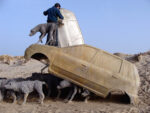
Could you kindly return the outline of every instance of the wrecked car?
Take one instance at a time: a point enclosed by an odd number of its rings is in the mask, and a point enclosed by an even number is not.
[[[140,84],[140,80],[138,72],[134,64],[131,63],[119,57],[102,50],[85,44],[78,45],[74,46],[59,48],[60,47],[49,46],[45,45],[33,44],[26,49],[25,54],[24,56],[27,61],[31,58],[36,59],[40,61],[44,61],[49,65],[48,69],[49,73],[53,74],[57,76],[70,81],[80,86],[85,88],[98,95],[104,98],[106,98],[108,94],[112,92],[113,91],[121,91],[125,93],[130,97],[131,103],[136,104],[138,101],[138,89]]]

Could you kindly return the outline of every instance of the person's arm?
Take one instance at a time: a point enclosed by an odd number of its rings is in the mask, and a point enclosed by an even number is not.
[[[57,10],[57,15],[60,19],[64,19],[64,18],[60,12],[61,11]]]
[[[48,10],[44,11],[43,13],[45,16],[48,15]]]

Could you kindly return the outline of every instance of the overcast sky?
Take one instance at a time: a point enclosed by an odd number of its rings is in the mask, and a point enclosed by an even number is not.
[[[4,54],[13,55],[11,56],[23,55],[26,48],[31,44],[35,43],[38,39],[39,34],[37,34],[33,37],[28,36],[30,29],[37,25],[41,23],[45,23],[47,18],[43,15],[43,11],[53,6],[56,2],[60,3],[62,7],[71,11],[76,15],[80,27],[86,44],[91,45],[95,47],[100,48],[112,53],[117,52],[132,54],[136,53],[143,52],[150,50],[150,0],[0,0],[0,55]]]

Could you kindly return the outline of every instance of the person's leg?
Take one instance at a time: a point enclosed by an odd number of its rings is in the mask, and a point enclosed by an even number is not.
[[[46,33],[48,33],[47,38],[45,45],[50,45],[50,41],[52,37],[51,36],[52,24],[53,23],[49,22],[47,23],[49,27],[47,29],[48,32]]]
[[[54,32],[53,36],[54,38],[54,46],[58,46],[58,25],[59,24],[55,23]]]
[[[48,32],[49,30],[47,38],[46,45],[52,45],[50,46],[54,45],[52,44],[54,39],[53,35],[53,31],[54,27],[53,29],[53,23],[51,23],[51,25],[49,27]]]
[[[52,23],[50,27],[49,26],[49,30],[47,38],[46,45],[57,46],[58,46],[58,24],[56,23]]]
[[[45,45],[49,45],[50,40],[49,42],[50,38],[51,40],[50,33],[51,32],[48,32],[47,39]]]
[[[58,46],[58,26],[57,24],[56,32],[55,36],[56,34],[56,41],[55,46]]]

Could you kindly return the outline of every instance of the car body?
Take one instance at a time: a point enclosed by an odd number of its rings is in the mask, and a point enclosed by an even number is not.
[[[58,37],[59,37],[61,38],[58,38],[59,46],[60,47],[66,47],[76,45],[84,44],[84,40],[82,34],[77,20],[76,17],[73,12],[70,11],[66,9],[62,8],[60,9],[61,13],[64,17],[63,21],[64,25],[58,27]]]
[[[48,69],[50,74],[51,73],[55,75],[64,79],[66,79],[89,90],[98,95],[105,98],[110,92],[115,91],[121,91],[127,93],[130,98],[132,103],[134,104],[137,102],[138,96],[138,89],[140,84],[140,80],[137,69],[136,69],[135,65],[127,61],[122,59],[119,57],[97,48],[84,44],[75,46],[60,48],[52,46],[34,44],[27,48],[25,52],[25,57],[28,61],[31,57],[32,58],[39,60],[44,60],[49,64],[50,64]]]

